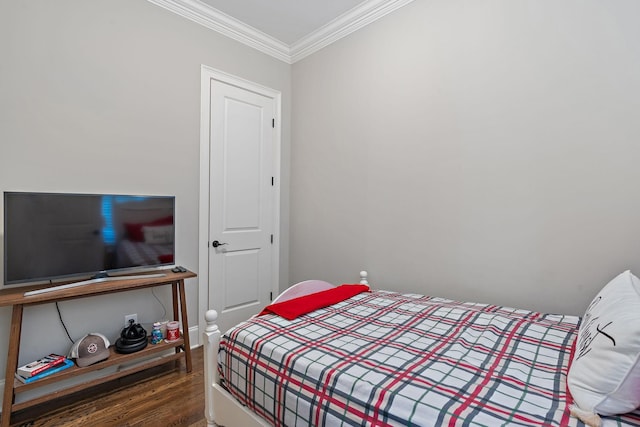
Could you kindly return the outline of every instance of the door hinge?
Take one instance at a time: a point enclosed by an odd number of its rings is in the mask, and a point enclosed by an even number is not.
[[[273,292],[270,292],[270,301],[274,300],[273,299]]]
[[[273,234],[271,234],[270,239],[271,244],[273,244]]]
[[[273,118],[272,121],[272,128],[275,128],[275,118]]]
[[[271,182],[272,186],[274,186],[274,178],[273,176]]]

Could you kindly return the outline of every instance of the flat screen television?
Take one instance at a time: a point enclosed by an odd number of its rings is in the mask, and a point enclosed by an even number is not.
[[[174,264],[175,252],[175,197],[103,194],[41,193],[29,192],[4,192],[4,285],[51,283],[83,278],[104,277],[110,273],[131,272],[156,269]]]

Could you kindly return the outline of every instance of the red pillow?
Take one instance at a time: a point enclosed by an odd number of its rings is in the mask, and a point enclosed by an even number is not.
[[[169,216],[161,218],[145,223],[124,223],[125,228],[130,241],[144,241],[144,235],[142,229],[145,226],[152,226],[169,225],[173,224],[173,216]]]
[[[343,285],[281,302],[272,304],[264,308],[259,314],[259,316],[270,313],[276,314],[286,319],[291,320],[315,310],[327,307],[350,298],[362,292],[369,292],[369,286],[360,284],[343,284]]]

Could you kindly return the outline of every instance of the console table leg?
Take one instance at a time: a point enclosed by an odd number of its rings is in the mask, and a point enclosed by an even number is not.
[[[2,427],[9,427],[11,418],[12,407],[14,400],[14,376],[18,366],[18,358],[20,342],[23,308],[22,304],[13,305],[11,325],[11,329],[9,339],[4,390],[2,412]]]
[[[172,283],[172,290],[173,312],[173,320],[178,320],[179,318],[178,295],[178,286],[179,282],[176,282]]]
[[[184,280],[180,280],[178,287],[179,289],[180,299],[181,319],[183,327],[184,350],[185,354],[186,369],[187,373],[191,372],[192,368],[191,352],[189,334],[189,329],[187,315],[185,288]]]
[[[178,303],[179,305],[178,294],[178,286],[179,282],[173,282],[172,285],[172,295],[173,311],[173,315],[172,320],[176,320],[175,321],[179,320],[179,308]],[[175,353],[179,353],[181,348],[177,347],[175,349]]]

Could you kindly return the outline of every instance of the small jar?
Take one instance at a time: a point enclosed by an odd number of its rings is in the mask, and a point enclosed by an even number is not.
[[[161,328],[161,323],[156,321],[153,325],[153,327],[151,339],[151,343],[153,344],[157,344],[161,342],[163,338]]]
[[[179,327],[179,322],[175,321],[171,321],[167,323],[167,336],[166,341],[168,342],[172,342],[178,340],[180,336]]]

